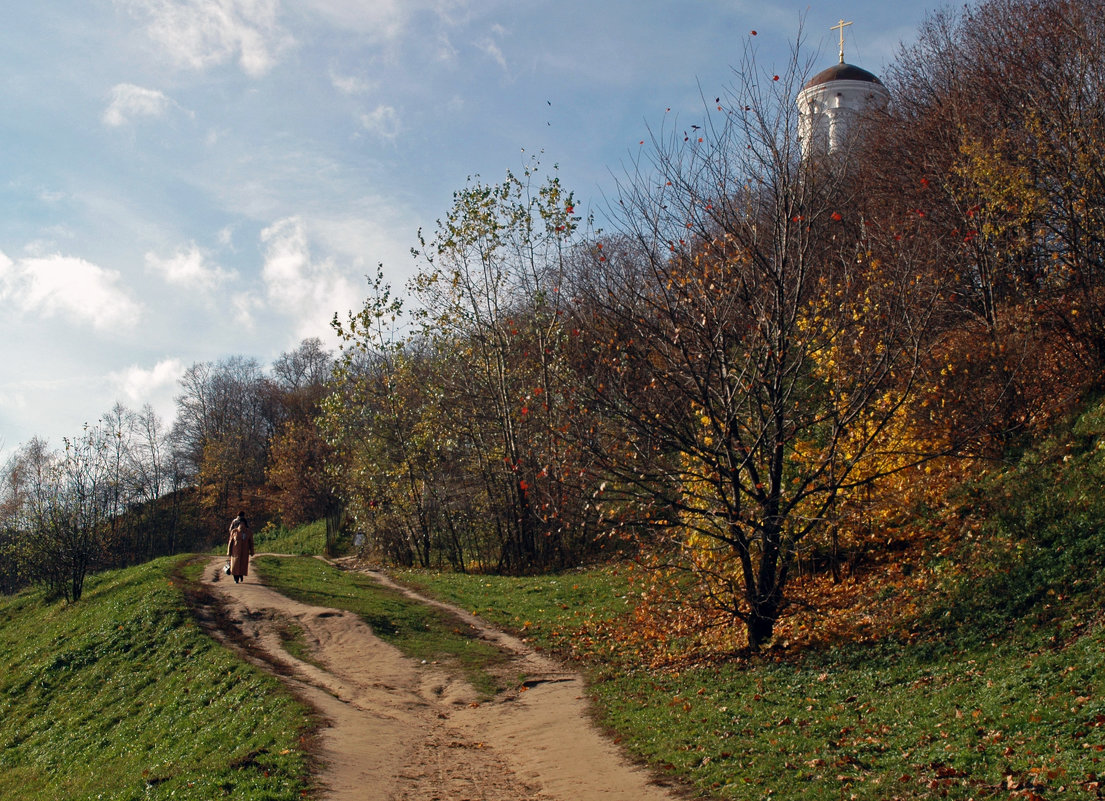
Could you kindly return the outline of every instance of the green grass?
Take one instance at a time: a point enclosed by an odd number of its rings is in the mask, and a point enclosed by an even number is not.
[[[189,616],[183,593],[188,581],[171,577],[182,563],[179,557],[91,577],[79,604],[47,603],[38,591],[0,598],[0,762],[0,797],[8,801],[57,801],[63,799],[298,799],[309,786],[309,763],[301,739],[309,734],[312,721],[276,680],[236,658],[204,634]]]
[[[436,663],[463,673],[476,690],[487,697],[501,689],[503,680],[496,670],[510,657],[480,637],[476,631],[458,619],[440,610],[414,602],[397,592],[383,586],[365,574],[340,570],[318,559],[259,557],[253,562],[264,582],[290,597],[309,604],[348,610],[361,616],[381,639],[393,644],[409,657]]]
[[[537,647],[554,649],[568,656],[587,656],[594,661],[598,659],[619,661],[618,643],[579,633],[595,624],[615,620],[632,610],[634,592],[625,572],[613,566],[598,569],[571,571],[553,575],[526,577],[457,574],[415,570],[392,571],[392,577],[407,585],[473,613],[495,626],[518,634]]]
[[[283,649],[290,655],[303,662],[322,668],[323,666],[318,656],[311,647],[306,638],[306,631],[298,624],[289,620],[283,620],[278,625],[278,635]]]
[[[322,555],[325,550],[325,521],[317,522],[291,529],[271,524],[255,534],[255,551],[299,555]]]
[[[325,554],[326,538],[326,527],[324,519],[315,522],[295,527],[290,529],[282,525],[270,523],[254,533],[255,551],[279,554],[311,556],[319,556]],[[341,535],[335,545],[339,554],[348,553],[352,548],[349,536]],[[212,548],[212,553],[223,555],[226,551],[226,541],[224,540]]]
[[[713,799],[1046,799],[1050,801],[1102,797],[1099,775],[1105,775],[1105,623],[1099,602],[1105,563],[1105,405],[1078,419],[1069,432],[1026,452],[1019,464],[962,489],[964,519],[975,519],[956,548],[917,566],[941,578],[906,642],[891,639],[796,654],[779,651],[668,670],[649,669],[616,632],[632,625],[635,590],[628,574],[612,567],[525,579],[398,570],[399,580],[471,611],[543,648],[575,658],[590,678],[597,713],[628,751]],[[275,680],[241,662],[202,634],[188,615],[183,594],[200,567],[167,559],[90,578],[83,601],[73,606],[47,602],[35,591],[0,600],[0,797],[7,801],[194,798],[291,799],[310,789],[304,742],[311,720]],[[361,574],[338,570],[316,559],[261,557],[255,565],[268,583],[305,602],[352,610],[408,655],[465,671],[485,694],[501,686],[502,656],[457,620],[409,601]],[[314,554],[322,550],[322,524],[262,540],[258,550]],[[284,633],[290,648],[310,656],[301,634],[290,625]]]
[[[760,662],[699,668],[672,675],[630,674],[600,682],[594,688],[607,720],[634,753],[685,778],[699,788],[723,798],[819,799],[840,797],[868,799],[940,797],[945,789],[952,798],[1008,797],[1009,789],[1029,789],[1052,798],[1084,798],[1102,767],[1105,675],[1097,664],[1104,638],[1094,635],[1059,653],[1042,646],[1028,650],[1013,642],[987,650],[943,655],[933,662],[902,646],[839,661],[830,657],[803,663]]]

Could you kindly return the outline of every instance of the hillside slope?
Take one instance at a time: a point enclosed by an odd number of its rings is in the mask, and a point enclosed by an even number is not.
[[[299,799],[309,785],[308,757],[304,745],[312,726],[306,710],[272,677],[242,662],[204,634],[190,616],[184,595],[183,558],[159,559],[139,567],[109,572],[90,578],[85,596],[79,604],[47,603],[36,591],[0,598],[0,798],[10,801],[59,801],[101,797],[115,799],[217,798],[232,795],[239,799]]]

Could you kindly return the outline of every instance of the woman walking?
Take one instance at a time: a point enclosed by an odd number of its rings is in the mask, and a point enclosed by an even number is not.
[[[253,536],[244,512],[240,511],[231,524],[228,546],[228,553],[230,573],[234,578],[235,583],[240,583],[248,573],[249,559],[254,553],[254,547]]]

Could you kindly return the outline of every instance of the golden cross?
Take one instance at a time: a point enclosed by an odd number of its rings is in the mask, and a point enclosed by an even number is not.
[[[840,33],[840,51],[839,55],[841,64],[844,64],[844,28],[853,24],[851,21],[847,22],[841,19],[838,24],[831,27],[831,30],[835,30],[839,29]]]

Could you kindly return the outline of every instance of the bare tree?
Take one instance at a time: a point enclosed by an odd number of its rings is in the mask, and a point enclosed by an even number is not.
[[[79,438],[65,439],[62,451],[52,452],[43,440],[34,439],[19,452],[10,472],[10,485],[17,495],[25,564],[28,577],[47,586],[51,591],[71,602],[80,601],[87,575],[102,557],[115,501],[114,482],[115,476],[111,455],[114,435],[110,428],[88,426]]]
[[[231,505],[241,504],[247,495],[263,484],[268,441],[273,429],[271,417],[266,414],[264,377],[256,360],[232,356],[217,363],[198,363],[191,366],[181,380],[182,391],[177,400],[177,416],[172,433],[174,449],[189,470],[190,478],[199,487],[205,506],[216,514],[225,516]]]
[[[824,530],[839,497],[902,465],[889,431],[908,399],[923,358],[928,320],[938,306],[939,286],[911,276],[908,264],[872,261],[860,204],[852,194],[848,151],[804,160],[798,152],[794,98],[807,70],[796,47],[785,70],[765,71],[747,50],[732,89],[706,101],[706,113],[694,126],[668,123],[621,185],[614,210],[618,234],[592,244],[590,271],[576,293],[581,299],[578,327],[585,333],[578,357],[589,369],[592,406],[616,424],[596,429],[590,444],[610,477],[599,499],[610,522],[659,532],[658,549],[669,567],[689,570],[700,602],[744,621],[751,647],[767,643],[787,602],[786,588],[798,550],[811,534]]]

